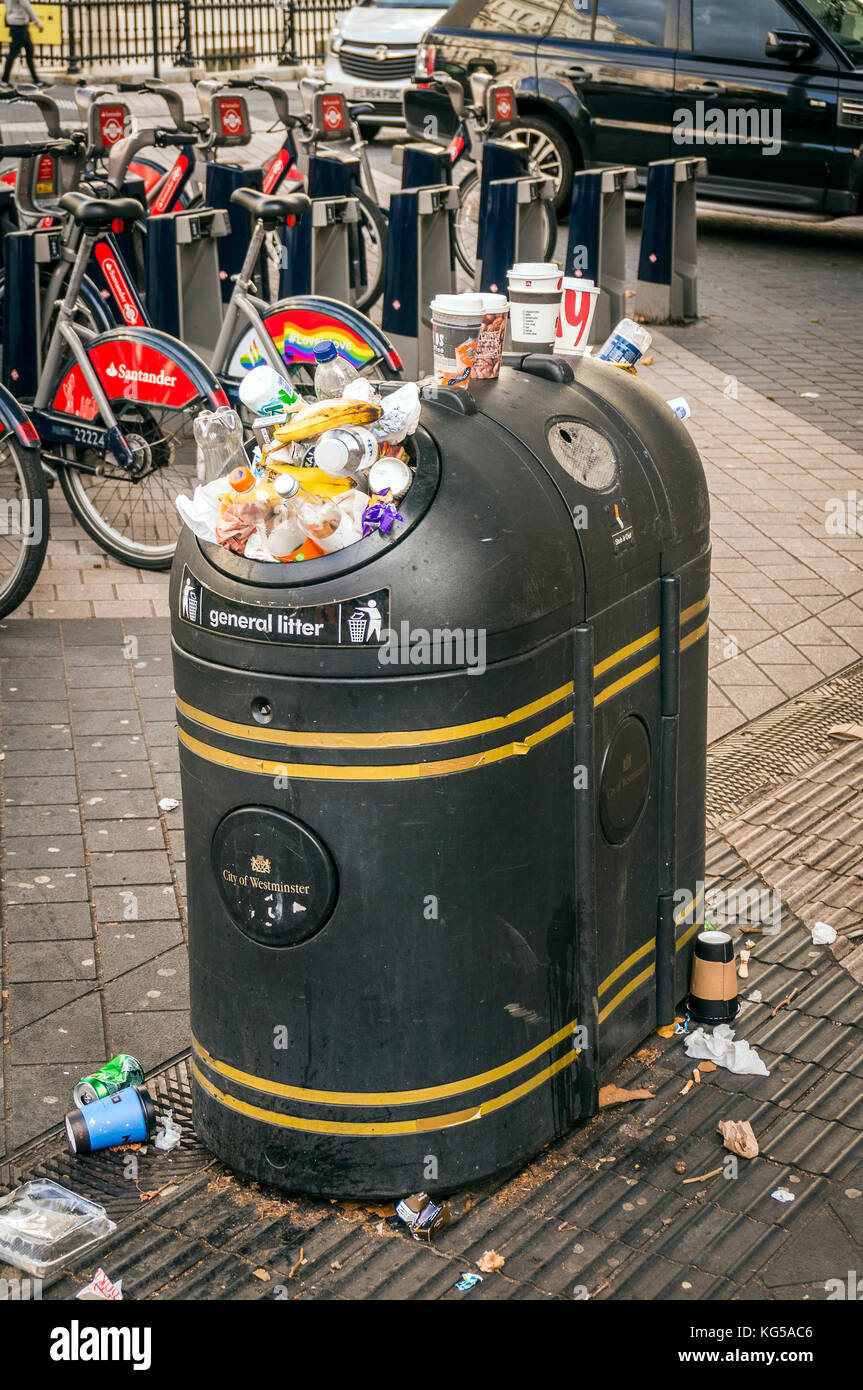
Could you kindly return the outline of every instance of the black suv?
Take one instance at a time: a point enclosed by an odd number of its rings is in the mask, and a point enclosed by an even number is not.
[[[527,145],[535,165],[556,178],[558,212],[569,208],[573,170],[632,163],[642,171],[650,161],[693,154],[707,157],[709,174],[701,189],[710,198],[840,216],[863,211],[863,0],[458,0],[426,37],[418,55],[418,75],[422,80],[432,68],[454,75],[466,86],[470,72],[483,69],[516,86],[522,130],[514,136]]]

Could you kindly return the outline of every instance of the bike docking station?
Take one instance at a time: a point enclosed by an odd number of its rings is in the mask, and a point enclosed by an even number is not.
[[[393,166],[401,169],[400,185],[402,189],[437,186],[452,183],[452,166],[455,152],[451,143],[458,138],[460,121],[448,93],[432,88],[409,88],[403,93],[403,107],[406,132],[411,138],[409,142],[393,147],[391,159]]]
[[[179,339],[207,361],[222,324],[223,310],[218,288],[220,283],[219,240],[230,235],[229,212],[223,208],[204,207],[163,214],[147,221],[145,250],[147,315],[152,325]]]
[[[214,79],[198,82],[197,89],[201,109],[209,124],[208,148],[215,156],[207,159],[205,183],[205,202],[208,208],[224,209],[227,217],[227,232],[218,242],[218,266],[222,300],[226,303],[231,298],[232,278],[243,264],[251,230],[249,213],[231,201],[233,193],[240,188],[263,189],[263,176],[260,170],[229,163],[218,163],[218,149],[244,147],[251,142],[252,128],[247,101],[242,94],[225,90],[224,83]]]
[[[351,262],[362,250],[357,199],[348,194],[353,181],[359,182],[360,161],[354,156],[341,150],[323,155],[314,152],[302,158],[312,213],[298,221],[292,218],[280,233],[282,250],[278,289],[279,297],[314,294],[325,296],[348,303],[352,303]],[[349,133],[349,120],[342,93],[317,90],[311,95],[312,134],[315,141],[344,141]]]
[[[456,292],[453,215],[458,206],[458,191],[447,182],[432,186],[400,189],[391,195],[382,302],[382,329],[393,343],[403,363],[407,379],[417,380],[434,370],[430,303],[436,295]]]
[[[488,140],[483,147],[480,204],[477,232],[475,288],[482,292],[506,293],[506,273],[516,262],[543,262],[547,253],[544,203],[553,196],[553,180],[525,173],[523,152],[512,146],[496,140]]]
[[[626,191],[636,187],[635,167],[621,166],[575,173],[574,179],[565,267],[565,276],[591,279],[600,289],[590,335],[591,341],[601,343],[607,338],[613,326],[626,316]]]
[[[639,316],[652,323],[692,321],[697,318],[697,246],[696,179],[707,175],[707,160],[701,156],[652,162],[648,170],[639,258],[636,300]]]

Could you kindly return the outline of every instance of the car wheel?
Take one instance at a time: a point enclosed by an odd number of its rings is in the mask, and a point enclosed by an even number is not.
[[[572,151],[563,132],[555,123],[542,117],[529,114],[519,119],[518,125],[500,138],[506,142],[517,146],[526,151],[530,172],[547,176],[553,180],[555,186],[554,201],[555,211],[559,219],[567,214],[571,203],[574,166]]]

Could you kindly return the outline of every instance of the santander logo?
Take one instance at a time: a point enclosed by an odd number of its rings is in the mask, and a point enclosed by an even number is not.
[[[219,113],[222,130],[225,135],[232,136],[242,133],[244,129],[244,123],[241,106],[236,99],[222,99],[219,103]]]
[[[110,378],[118,378],[125,382],[172,387],[177,383],[177,376],[166,373],[163,369],[156,373],[128,367],[122,362],[118,365],[110,361],[104,369],[104,375]]]

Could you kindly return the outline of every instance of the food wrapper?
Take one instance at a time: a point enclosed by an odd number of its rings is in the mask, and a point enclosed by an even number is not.
[[[411,382],[384,398],[382,402],[383,412],[380,419],[367,427],[379,442],[384,441],[395,444],[401,443],[407,436],[414,433],[419,423],[421,409],[418,384]]]

